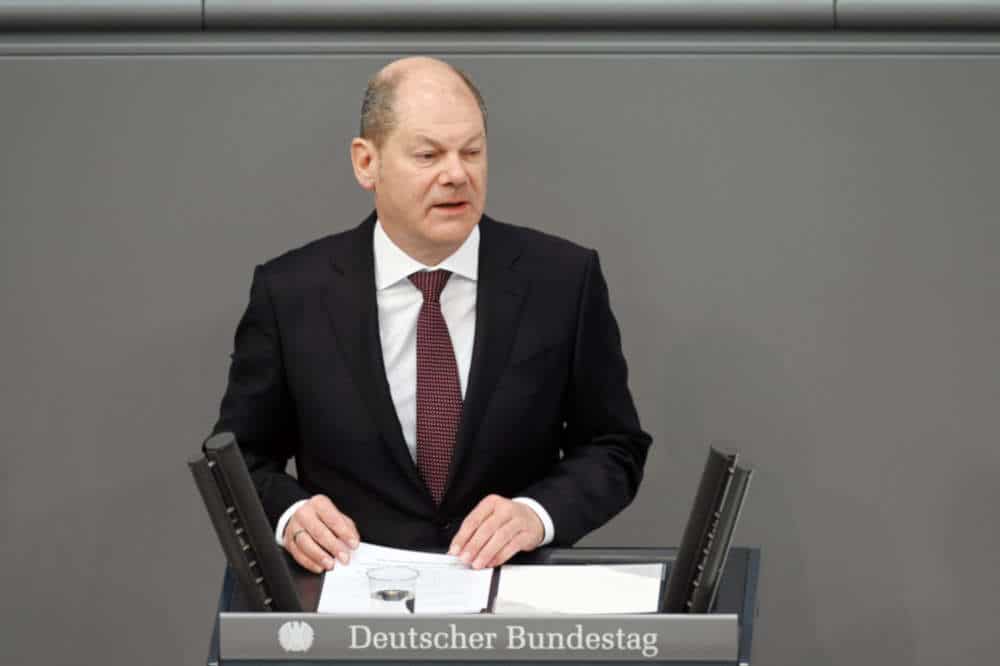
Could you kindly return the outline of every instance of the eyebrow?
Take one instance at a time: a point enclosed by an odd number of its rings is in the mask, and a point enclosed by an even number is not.
[[[444,148],[443,144],[428,136],[421,134],[417,134],[415,138],[417,143],[422,142],[427,142],[438,148]],[[462,145],[462,148],[478,140],[485,138],[485,133],[480,132],[465,141]]]

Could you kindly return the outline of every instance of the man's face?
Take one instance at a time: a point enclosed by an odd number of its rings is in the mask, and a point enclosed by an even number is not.
[[[439,261],[455,250],[467,237],[479,220],[484,210],[487,184],[487,145],[482,115],[473,95],[463,85],[418,80],[402,82],[396,94],[395,110],[397,125],[388,133],[378,151],[378,166],[374,184],[375,204],[381,221],[390,237],[406,251],[419,260],[435,259]]]

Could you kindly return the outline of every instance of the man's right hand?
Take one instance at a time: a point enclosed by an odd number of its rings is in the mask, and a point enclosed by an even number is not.
[[[283,535],[283,546],[301,566],[315,573],[333,569],[335,558],[345,564],[349,562],[351,551],[357,548],[360,543],[360,537],[353,520],[339,511],[330,499],[324,495],[316,494],[298,508],[286,524]]]

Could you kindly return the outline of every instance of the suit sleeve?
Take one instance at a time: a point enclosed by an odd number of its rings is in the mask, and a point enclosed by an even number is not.
[[[288,459],[294,455],[298,439],[297,419],[285,376],[280,335],[265,269],[258,266],[254,273],[248,307],[237,326],[227,388],[221,404],[219,420],[213,429],[213,434],[228,431],[235,435],[271,524],[276,525],[281,514],[293,503],[311,496],[285,469]]]
[[[608,290],[596,252],[591,252],[584,275],[580,294],[570,380],[564,408],[565,423],[563,455],[550,474],[521,493],[538,501],[551,515],[555,530],[554,545],[570,545],[606,522],[629,504],[637,492],[651,439],[641,428],[627,381],[628,377],[627,365],[621,349],[620,331],[610,307]]]

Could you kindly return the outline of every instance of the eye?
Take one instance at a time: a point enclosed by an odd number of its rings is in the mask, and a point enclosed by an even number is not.
[[[480,154],[481,153],[481,149],[476,148],[478,149],[470,149],[465,151],[467,155],[472,156],[476,156]]]
[[[420,152],[416,154],[417,159],[422,160],[431,160],[434,156],[434,152],[425,151],[424,152]]]

